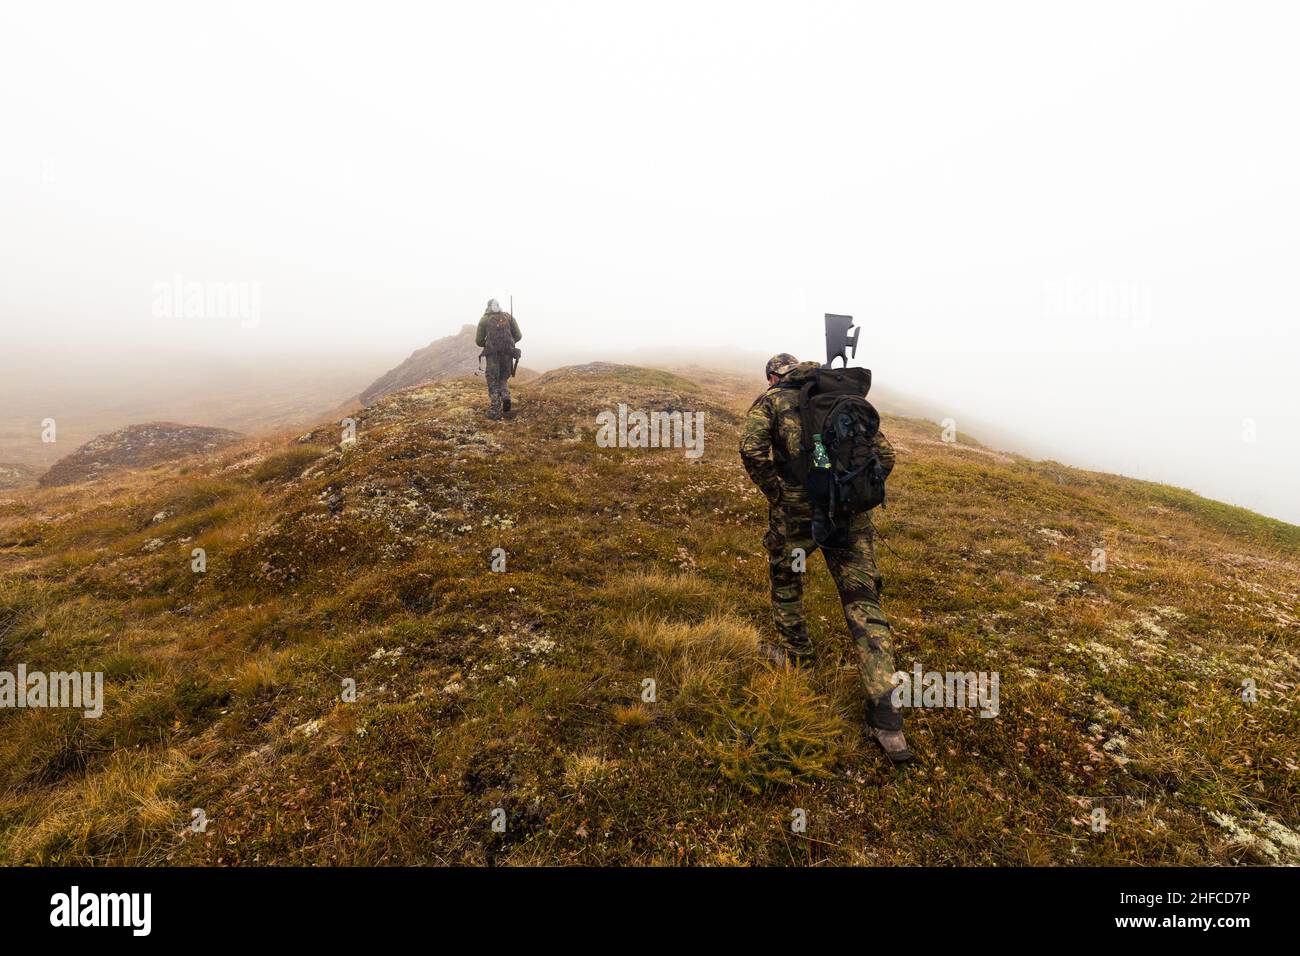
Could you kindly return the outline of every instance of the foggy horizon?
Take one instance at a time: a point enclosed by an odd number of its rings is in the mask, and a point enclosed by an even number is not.
[[[599,5],[490,5],[388,18],[234,4],[221,18],[183,17],[165,5],[18,9],[0,13],[0,108],[10,140],[0,159],[0,310],[7,340],[0,373],[10,383],[77,369],[201,358],[248,363],[330,358],[385,368],[478,318],[488,297],[515,301],[526,365],[542,370],[572,354],[720,356],[785,351],[822,360],[822,313],[852,313],[862,327],[857,363],[873,368],[877,387],[924,401],[957,421],[986,424],[1061,462],[1170,484],[1299,523],[1300,409],[1289,374],[1300,356],[1300,298],[1295,287],[1298,133],[1286,120],[1300,75],[1286,32],[1264,10],[1172,4],[1096,4],[1075,13],[1028,4],[960,7],[662,5],[652,17]],[[159,289],[188,283],[236,289],[256,302],[256,315],[189,315]],[[133,374],[121,383],[146,395],[152,384]]]

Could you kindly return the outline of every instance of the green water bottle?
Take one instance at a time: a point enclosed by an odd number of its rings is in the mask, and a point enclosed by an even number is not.
[[[812,457],[812,464],[814,468],[830,469],[831,464],[820,434],[814,435],[814,447]]]

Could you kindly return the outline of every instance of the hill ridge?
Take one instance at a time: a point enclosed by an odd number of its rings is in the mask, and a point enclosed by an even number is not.
[[[354,443],[331,421],[288,441],[250,441],[207,454],[205,468],[118,475],[89,494],[75,488],[37,491],[0,502],[0,666],[102,668],[107,698],[101,722],[32,711],[0,713],[0,853],[7,862],[282,863],[1283,863],[1297,860],[1296,686],[1300,681],[1300,564],[1286,525],[1172,489],[942,442],[936,425],[885,417],[884,428],[901,453],[887,512],[878,515],[885,608],[896,630],[898,667],[1001,673],[1000,715],[927,708],[907,715],[919,766],[897,774],[861,738],[857,677],[830,576],[810,561],[806,603],[818,661],[808,672],[771,672],[753,650],[768,624],[764,505],[737,460],[738,424],[755,391],[748,379],[578,365],[518,386],[518,420],[486,422],[482,383],[468,377],[406,387],[358,412]],[[596,415],[622,401],[635,408],[688,407],[707,412],[708,441],[698,462],[670,449],[600,448]],[[811,841],[790,841],[792,806],[806,810]],[[181,836],[195,805],[213,822],[205,836]],[[1096,807],[1109,815],[1104,833],[1091,828]],[[1252,680],[1258,700],[1242,701],[1242,681]]]

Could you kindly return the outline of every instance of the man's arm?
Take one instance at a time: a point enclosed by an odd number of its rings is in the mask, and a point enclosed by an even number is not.
[[[477,328],[475,341],[477,346],[481,348],[485,347],[486,343],[486,328],[487,314],[485,313],[480,319]]]
[[[746,416],[741,429],[740,452],[743,464],[751,479],[771,502],[775,502],[780,495],[781,483],[777,468],[772,459],[772,431],[774,410],[771,402],[766,395],[756,401]]]
[[[517,343],[523,338],[518,323],[512,314],[510,320],[510,329],[513,339]]]

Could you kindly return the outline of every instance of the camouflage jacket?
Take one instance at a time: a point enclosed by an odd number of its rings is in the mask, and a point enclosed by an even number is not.
[[[503,311],[499,313],[493,313],[485,312],[478,322],[476,333],[476,345],[481,348],[486,346],[487,326],[488,319],[494,314],[500,314],[505,316],[509,319],[510,333],[516,343],[521,340],[522,335],[516,319],[509,313]]]
[[[788,472],[783,475],[783,465],[801,455],[802,425],[798,409],[798,389],[773,386],[756,399],[746,416],[741,429],[740,452],[744,467],[753,481],[772,503],[785,493],[803,494],[803,490]],[[893,469],[895,461],[893,448],[883,434],[878,432],[874,442],[875,451],[887,475]],[[817,367],[817,363],[803,363],[803,366]]]

